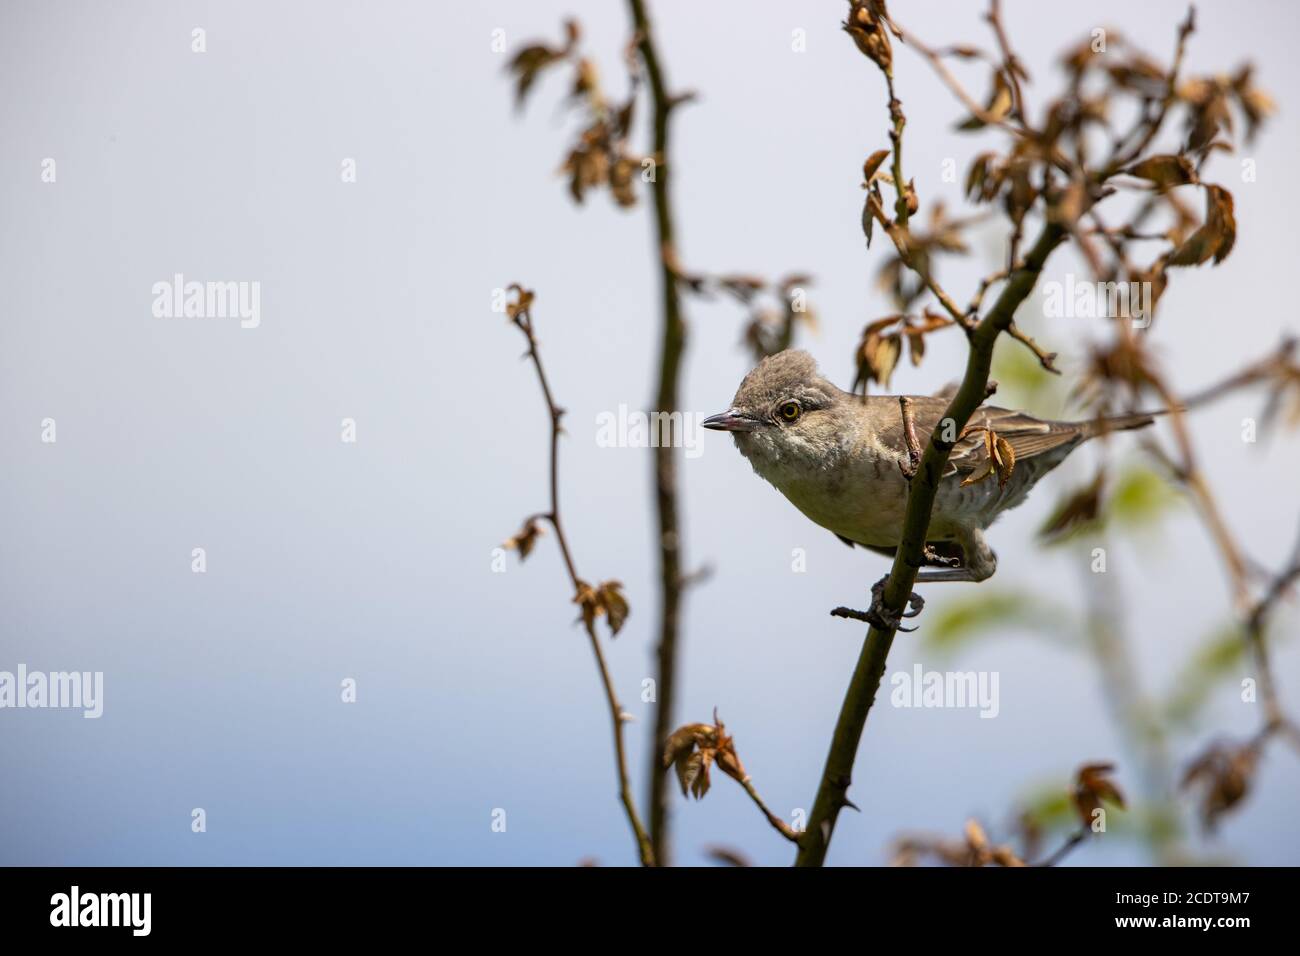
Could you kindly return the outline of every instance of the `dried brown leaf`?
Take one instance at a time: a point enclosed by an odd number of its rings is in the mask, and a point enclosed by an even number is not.
[[[517,550],[521,561],[525,560],[531,552],[538,538],[544,531],[535,518],[529,518],[518,533],[504,541],[505,549]]]
[[[1105,478],[1105,470],[1100,468],[1091,483],[1076,490],[1064,498],[1056,507],[1039,532],[1040,537],[1049,540],[1058,539],[1077,528],[1091,524],[1097,520],[1100,512],[1101,496]]]
[[[622,628],[630,611],[628,603],[622,592],[622,584],[614,579],[601,584],[597,590],[597,599],[606,616],[607,622],[612,636],[616,636]]]
[[[1195,168],[1187,156],[1170,154],[1151,156],[1123,170],[1132,176],[1152,182],[1163,190],[1175,186],[1196,183],[1197,179]]]
[[[886,158],[890,155],[890,150],[886,149],[882,149],[872,153],[864,163],[863,170],[863,183],[864,187],[870,184],[877,171]]]
[[[1217,265],[1230,253],[1235,241],[1236,229],[1233,197],[1229,191],[1217,185],[1206,184],[1206,218],[1204,224],[1168,257],[1167,264],[1171,266],[1183,266],[1200,265],[1212,258]]]
[[[848,17],[842,27],[851,36],[859,50],[887,74],[892,71],[892,45],[883,21],[886,14],[884,0],[852,0]]]

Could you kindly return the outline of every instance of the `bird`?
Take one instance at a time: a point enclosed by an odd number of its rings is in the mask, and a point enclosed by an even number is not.
[[[901,543],[909,490],[909,449],[899,396],[851,394],[822,377],[812,356],[802,350],[786,350],[767,357],[745,376],[728,410],[703,419],[705,428],[729,432],[754,471],[778,490],[805,516],[849,544],[892,556]],[[1023,503],[1034,485],[1085,441],[1107,432],[1145,427],[1154,421],[1154,413],[1139,413],[1077,421],[1047,421],[1021,411],[981,405],[960,435],[940,436],[954,442],[938,487],[927,536],[924,567],[917,572],[917,583],[949,581],[980,582],[994,576],[997,559],[984,534],[1002,513]],[[908,396],[918,444],[923,448],[947,411],[948,396]]]

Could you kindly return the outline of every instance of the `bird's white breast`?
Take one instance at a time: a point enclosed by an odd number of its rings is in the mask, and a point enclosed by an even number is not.
[[[898,469],[899,455],[882,446],[873,438],[859,439],[852,447],[847,443],[830,456],[810,448],[803,454],[796,443],[787,443],[779,449],[765,442],[750,449],[747,455],[757,473],[772,484],[806,516],[817,524],[860,543],[884,547],[896,546],[900,536],[906,504],[907,485]]]

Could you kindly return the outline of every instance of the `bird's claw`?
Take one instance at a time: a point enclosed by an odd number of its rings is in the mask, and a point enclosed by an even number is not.
[[[832,616],[842,617],[862,621],[882,630],[909,632],[916,630],[916,627],[902,627],[902,619],[918,617],[924,606],[924,600],[920,595],[913,592],[909,596],[906,609],[897,614],[884,605],[883,592],[888,577],[881,579],[872,586],[872,603],[867,611],[859,611],[844,607],[838,607],[831,612]]]
[[[918,617],[924,607],[924,600],[922,596],[914,592],[910,593],[907,602],[907,608],[896,617],[883,603],[883,593],[888,577],[881,579],[872,586],[872,603],[869,613],[873,612],[883,620],[886,626],[892,626],[899,630],[912,631],[916,628],[902,628],[898,626],[899,620]]]
[[[924,559],[927,564],[951,568],[960,567],[961,561],[958,557],[941,555],[931,546],[926,545],[924,549]]]

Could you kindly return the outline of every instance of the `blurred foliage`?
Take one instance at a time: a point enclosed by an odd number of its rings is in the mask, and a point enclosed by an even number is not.
[[[1246,656],[1248,645],[1240,623],[1230,622],[1221,627],[1204,641],[1184,667],[1174,684],[1174,689],[1163,705],[1164,712],[1168,720],[1185,725],[1193,721],[1207,702],[1214,685],[1239,668]]]
[[[1039,840],[1075,830],[1079,825],[1078,810],[1069,790],[1058,785],[1045,784],[1032,788],[1021,802],[1019,825],[1022,832]],[[1176,815],[1168,808],[1154,803],[1131,806],[1127,812],[1107,813],[1105,836],[1109,837],[1150,839],[1155,831],[1180,830]]]
[[[952,653],[968,642],[991,631],[1022,630],[1037,631],[1057,638],[1079,632],[1070,611],[1061,605],[1027,591],[993,590],[987,593],[972,594],[946,601],[921,631],[921,649],[928,652]]]
[[[1124,468],[1113,481],[1108,481],[1108,474],[1103,468],[1088,484],[1071,489],[1061,498],[1040,530],[1040,539],[1049,545],[1096,535],[1109,528],[1127,532],[1147,530],[1158,524],[1183,498],[1162,474],[1143,464],[1134,463]]]
[[[1159,522],[1182,500],[1181,496],[1165,477],[1156,471],[1143,465],[1132,465],[1121,472],[1113,490],[1107,498],[1104,507],[1104,520],[1123,530],[1149,527]]]
[[[1058,784],[1052,785],[1045,784],[1032,789],[1029,795],[1023,800],[1022,819],[1043,832],[1062,831],[1073,828],[1076,824],[1076,812],[1067,789]]]

